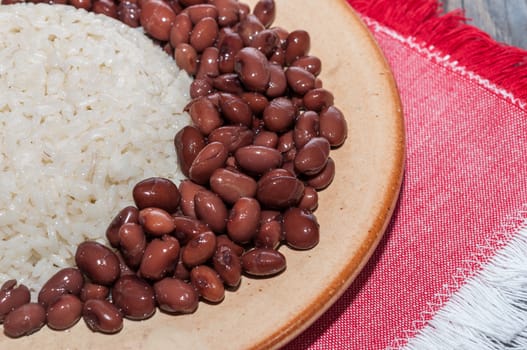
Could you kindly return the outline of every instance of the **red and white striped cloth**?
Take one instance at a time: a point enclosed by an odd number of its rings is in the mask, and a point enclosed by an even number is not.
[[[497,44],[485,34],[463,23],[461,13],[457,12],[444,16],[439,15],[440,8],[436,0],[347,0],[360,14],[372,32],[392,68],[404,107],[407,138],[406,170],[400,200],[389,228],[374,255],[359,277],[331,309],[284,349],[381,349],[406,347],[410,349],[476,349],[527,348],[527,253],[527,52]]]

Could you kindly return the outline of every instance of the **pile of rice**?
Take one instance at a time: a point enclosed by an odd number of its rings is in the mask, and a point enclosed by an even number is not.
[[[189,101],[188,90],[191,80],[185,73],[179,71],[173,60],[154,44],[139,30],[130,28],[113,19],[65,6],[20,4],[0,7],[0,283],[13,278],[36,291],[59,268],[72,265],[76,246],[85,239],[106,242],[105,231],[111,220],[122,207],[133,204],[131,193],[135,183],[147,177],[158,176],[171,178],[177,185],[183,176],[177,170],[177,162],[172,139],[178,130],[189,123],[189,117],[181,111]]]

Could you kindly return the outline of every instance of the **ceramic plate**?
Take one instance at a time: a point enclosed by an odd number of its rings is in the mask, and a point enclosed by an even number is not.
[[[82,321],[69,331],[57,332],[45,327],[35,335],[14,340],[0,334],[0,348],[37,349],[165,349],[266,349],[280,347],[302,332],[324,312],[348,287],[368,260],[386,228],[398,196],[403,170],[404,148],[404,126],[399,98],[390,70],[368,31],[344,0],[277,0],[277,17],[275,23],[289,30],[304,29],[311,33],[311,53],[321,58],[323,63],[322,79],[325,87],[334,92],[336,105],[346,114],[349,128],[349,138],[343,147],[331,153],[336,162],[337,174],[331,187],[320,194],[319,209],[316,213],[321,227],[321,242],[311,251],[293,251],[285,247],[281,248],[288,261],[287,271],[271,279],[244,279],[237,292],[228,292],[224,301],[218,305],[201,304],[193,315],[171,316],[158,312],[152,319],[140,322],[126,321],[122,333],[110,336],[90,332]]]

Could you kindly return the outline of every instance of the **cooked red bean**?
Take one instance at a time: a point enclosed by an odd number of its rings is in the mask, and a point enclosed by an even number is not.
[[[259,115],[262,113],[269,103],[268,99],[262,94],[254,92],[245,92],[240,95],[243,100],[247,103],[255,115]]]
[[[218,35],[218,40],[217,45],[219,52],[218,63],[219,69],[221,73],[230,73],[234,72],[235,59],[235,55],[244,47],[243,41],[238,33],[234,31],[230,27],[226,27],[221,29]]]
[[[119,260],[115,253],[105,246],[94,241],[86,241],[78,245],[75,256],[75,261],[79,269],[94,283],[105,285],[110,285],[120,276],[120,265]]]
[[[40,303],[27,303],[18,307],[6,315],[3,325],[5,335],[12,338],[17,338],[25,335],[29,335],[37,331],[44,326],[46,319],[46,314],[45,309]]]
[[[215,47],[212,46],[205,48],[200,57],[199,62],[198,69],[196,75],[196,79],[205,78],[209,78],[216,77],[220,74],[219,69],[219,50]]]
[[[145,31],[154,38],[163,41],[169,40],[171,27],[174,23],[176,15],[168,3],[161,0],[143,0],[141,3],[141,9],[140,22]]]
[[[130,1],[127,0],[119,2],[117,9],[117,16],[119,20],[129,26],[134,28],[140,26],[140,9],[137,3]]]
[[[244,126],[236,126],[230,125],[220,127],[211,132],[208,138],[209,142],[221,142],[226,148],[229,153],[233,152],[241,147],[250,145],[253,141],[254,134],[253,131]]]
[[[263,248],[255,248],[245,253],[241,258],[243,271],[251,275],[258,276],[269,276],[277,274],[286,269],[286,260],[283,254],[273,249]]]
[[[224,285],[221,279],[216,271],[210,267],[205,265],[201,265],[193,268],[190,273],[190,279],[192,284],[197,291],[200,296],[207,301],[214,303],[219,303],[224,299],[225,291]]]
[[[196,219],[195,207],[194,202],[194,197],[197,192],[205,189],[206,188],[193,182],[189,180],[184,180],[180,182],[179,188],[181,195],[180,208],[184,216],[185,215]]]
[[[157,238],[152,240],[147,246],[141,262],[139,270],[141,277],[152,280],[158,280],[166,276],[170,272],[174,271],[179,256],[180,248],[180,244],[176,238],[169,236],[163,236],[161,239]]]
[[[282,155],[277,149],[263,146],[250,145],[248,146],[242,147],[235,151],[234,155],[239,166],[250,173],[255,174],[262,174],[270,170],[280,167],[282,160]]]
[[[217,8],[213,5],[207,4],[196,4],[198,5],[193,5],[185,8],[183,13],[187,13],[190,18],[195,25],[202,19],[208,17],[215,19],[218,17],[218,12]]]
[[[228,120],[231,124],[236,125],[240,125],[248,127],[252,125],[252,111],[249,106],[245,101],[239,97],[233,94],[225,93],[220,94],[220,106],[222,113],[223,117]]]
[[[179,0],[179,2],[182,6],[187,7],[195,5],[202,4],[206,2],[205,0]]]
[[[252,41],[256,35],[260,32],[265,29],[265,28],[258,18],[252,14],[248,14],[244,19],[239,22],[238,26],[237,31],[242,39],[245,46],[250,46]]]
[[[295,149],[294,136],[294,130],[291,130],[284,133],[280,135],[278,143],[277,148],[281,153],[286,153],[294,149]]]
[[[180,314],[192,313],[198,308],[199,296],[198,294],[191,284],[185,282],[179,279],[167,277],[159,281],[154,284],[155,295],[160,309],[166,312]]]
[[[210,17],[204,17],[197,22],[194,26],[190,35],[190,44],[195,48],[198,53],[202,52],[208,47],[212,46],[216,40],[218,35],[218,25],[215,19]]]
[[[216,248],[216,237],[214,233],[210,231],[208,231],[198,235],[194,237],[186,244],[181,256],[183,263],[188,267],[192,267],[203,264],[209,260],[212,256]]]
[[[283,97],[279,97],[272,100],[263,112],[263,118],[264,124],[267,129],[271,131],[280,132],[284,132],[290,129],[294,121],[295,115],[295,109],[290,99]]]
[[[150,284],[135,275],[128,275],[119,278],[112,287],[111,294],[113,303],[120,311],[124,317],[134,320],[141,320],[149,318],[154,314],[156,306],[154,290]]]
[[[289,67],[285,72],[286,77],[288,85],[292,91],[299,95],[305,95],[309,91],[315,88],[315,76],[308,71],[302,68],[298,67]]]
[[[82,315],[87,325],[92,331],[111,334],[119,332],[123,326],[123,318],[117,307],[112,304],[109,301],[103,300],[92,299],[85,302],[83,308]]]
[[[206,96],[212,93],[214,89],[213,83],[210,79],[206,78],[203,78],[199,79],[194,79],[191,84],[190,87],[190,95],[191,99],[195,99],[197,98]]]
[[[155,236],[161,236],[166,234],[170,234],[175,228],[172,216],[166,211],[162,209],[150,207],[140,210],[139,215],[139,223],[144,229],[148,233]]]
[[[297,206],[302,209],[306,209],[311,211],[315,211],[318,206],[318,193],[314,188],[309,186],[305,186],[304,191],[304,193],[300,202]]]
[[[52,277],[45,282],[38,294],[38,302],[45,307],[47,307],[55,302],[62,294],[71,294],[78,295],[83,287],[84,279],[80,270],[76,268],[72,268],[64,268],[55,273]]]
[[[255,235],[259,224],[261,208],[259,202],[253,198],[242,197],[235,202],[230,212],[226,227],[228,235],[234,242],[241,243],[248,243]]]
[[[241,246],[233,242],[227,235],[223,234],[224,235],[218,235],[217,238],[217,249],[222,246],[226,246],[233,251],[236,255],[241,256],[244,252],[244,248]]]
[[[320,173],[310,177],[306,180],[306,184],[314,188],[319,191],[327,187],[333,181],[335,174],[335,164],[332,158],[329,156],[326,166],[322,169]]]
[[[123,225],[122,225],[119,231],[120,241],[120,250],[122,255],[128,266],[134,269],[138,267],[140,263],[146,247],[147,242],[145,233],[141,225],[133,223],[128,223]]]
[[[337,147],[343,144],[347,136],[347,124],[345,119],[341,111],[337,107],[331,106],[320,112],[320,136],[325,137],[330,143],[332,147]]]
[[[111,0],[97,0],[93,2],[91,9],[94,13],[101,14],[108,16],[108,17],[117,18],[117,5]]]
[[[203,97],[204,98],[199,98],[191,102],[189,113],[194,124],[201,132],[204,135],[208,135],[214,130],[221,126],[223,122],[221,118],[218,110],[211,101],[207,98]]]
[[[285,48],[281,47],[280,47],[276,49],[275,49],[273,53],[269,58],[269,62],[283,67],[285,66]]]
[[[220,245],[215,251],[213,258],[213,266],[216,271],[219,275],[225,284],[230,287],[235,287],[239,285],[241,278],[241,274],[242,270],[241,265],[241,261],[238,255],[230,248],[226,245]]]
[[[185,265],[180,258],[177,263],[176,266],[173,276],[173,277],[184,281],[188,281],[190,278],[190,271]],[[183,246],[182,251],[185,250]]]
[[[171,180],[159,177],[152,177],[141,181],[134,186],[133,191],[133,198],[137,208],[142,209],[152,207],[160,208],[170,213],[175,212],[178,208],[181,196],[177,187]]]
[[[319,126],[319,118],[318,114],[312,111],[306,111],[297,117],[293,132],[294,143],[297,148],[301,148],[309,141],[313,138],[318,136]]]
[[[188,176],[190,167],[192,163],[200,151],[205,147],[206,143],[205,139],[199,129],[193,126],[186,126],[175,134],[174,143],[180,168],[182,172],[185,176]],[[148,205],[152,207],[156,205]]]
[[[250,14],[251,10],[249,5],[245,3],[239,2],[237,4],[239,15],[240,20],[242,20],[244,19]]]
[[[293,62],[291,63],[291,67],[298,67],[302,68],[306,70],[315,76],[319,75],[321,71],[321,62],[319,58],[315,56],[304,56],[297,59]]]
[[[117,257],[119,261],[119,276],[122,276],[131,274],[135,274],[136,272],[129,267],[124,259],[124,258],[120,252],[121,251],[116,251],[115,254]]]
[[[276,11],[276,7],[274,1],[275,0],[259,0],[256,4],[253,11],[254,14],[266,28],[270,26],[273,22],[275,18]]]
[[[256,49],[251,47],[245,47],[238,52],[235,56],[235,71],[239,76],[244,86],[250,91],[261,92],[265,92],[270,78],[270,73],[269,62],[263,53]]]
[[[131,206],[127,206],[120,211],[111,222],[106,231],[106,236],[108,240],[113,247],[119,247],[119,229],[123,224],[128,223],[138,223],[138,219],[139,211],[136,207]]]
[[[253,141],[253,145],[258,146],[262,146],[272,148],[276,148],[276,147],[278,143],[278,135],[277,133],[265,130],[263,130],[256,134]]]
[[[70,0],[69,3],[73,6],[79,9],[91,10],[92,6],[92,1],[90,0]],[[1,3],[6,4],[7,4],[6,0]],[[15,1],[18,2],[25,2],[23,1]]]
[[[174,217],[175,230],[174,235],[182,244],[187,244],[188,241],[201,233],[205,232],[210,230],[208,226],[204,223],[194,218],[186,216],[180,216],[178,215]]]
[[[60,297],[51,305],[46,309],[46,322],[49,327],[56,330],[63,330],[68,329],[75,325],[81,317],[83,305],[81,301],[77,296],[70,294],[65,294]]]
[[[228,212],[226,206],[219,196],[212,192],[207,190],[197,192],[194,199],[197,218],[209,226],[211,230],[217,233],[221,233],[224,232],[228,216]]]
[[[288,86],[287,78],[286,73],[280,65],[273,63],[269,64],[270,72],[270,77],[267,89],[265,94],[270,98],[274,98],[282,96],[286,93]]]
[[[87,300],[94,299],[105,300],[109,295],[110,289],[106,286],[93,283],[89,282],[86,282],[81,290],[79,296],[81,301],[86,302]]]
[[[314,137],[307,142],[303,147],[298,150],[294,161],[295,169],[299,172],[308,175],[314,175],[319,173],[325,166],[328,160],[330,149],[330,145],[326,138],[320,137]]]
[[[260,219],[260,223],[262,224],[267,222],[276,221],[281,221],[281,212],[276,210],[262,210],[261,212]]]
[[[169,40],[172,47],[176,48],[179,44],[184,43],[188,44],[190,39],[190,34],[193,28],[193,24],[188,14],[189,13],[179,13],[175,18],[172,26],[170,32]]]
[[[334,97],[332,93],[327,90],[323,88],[316,88],[309,91],[304,95],[303,100],[304,105],[306,109],[314,111],[319,112],[333,105],[334,101]]]
[[[310,37],[307,31],[303,30],[296,30],[289,33],[286,43],[285,56],[285,61],[287,65],[289,65],[299,58],[303,57],[308,55],[310,48]]]
[[[274,220],[262,223],[261,223],[255,236],[253,240],[255,248],[265,248],[276,249],[279,245],[282,239],[282,229],[281,222],[277,220]]]
[[[210,0],[209,3],[213,4],[218,10],[218,22],[220,26],[229,26],[235,24],[239,19],[239,13],[237,4],[237,0]]]
[[[174,57],[175,61],[179,68],[183,70],[192,76],[196,74],[198,70],[198,54],[196,50],[189,44],[181,42],[174,49]]]
[[[301,198],[303,193],[304,187],[303,183],[287,171],[275,171],[281,169],[277,169],[271,171],[263,176],[258,182],[256,197],[263,206],[270,209],[283,209],[292,206],[297,205]]]
[[[315,246],[319,241],[319,225],[315,217],[312,212],[304,209],[296,208],[290,208],[284,213],[282,226],[285,240],[288,245],[296,249],[309,249]]]
[[[237,74],[233,73],[225,73],[212,78],[212,87],[217,90],[221,92],[229,93],[234,94],[241,94],[244,90],[240,80],[239,79]]]
[[[222,142],[210,142],[200,151],[194,160],[189,170],[189,178],[193,181],[202,185],[208,183],[211,175],[215,170],[224,166],[228,156],[228,151]]]
[[[25,285],[21,284],[16,287],[17,281],[15,280],[9,280],[4,283],[0,289],[0,323],[2,323],[6,315],[13,310],[22,305],[30,302],[31,296],[29,290]]]
[[[269,29],[265,29],[256,34],[251,41],[250,46],[255,48],[262,52],[266,57],[270,57],[276,49],[280,47],[280,39],[275,31]]]

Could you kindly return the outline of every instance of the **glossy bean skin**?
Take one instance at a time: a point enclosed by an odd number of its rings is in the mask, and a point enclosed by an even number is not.
[[[239,22],[237,31],[242,39],[245,46],[250,46],[254,38],[257,34],[265,29],[265,28],[258,18],[252,14],[249,14]]]
[[[157,237],[169,234],[175,229],[175,227],[172,216],[166,211],[158,208],[148,207],[140,210],[139,215],[139,223],[147,233]]]
[[[70,294],[65,294],[60,297],[51,305],[46,309],[46,320],[48,327],[49,327],[55,330],[63,330],[68,329],[75,325],[81,317],[83,305],[81,300],[77,296]]]
[[[120,263],[118,258],[115,253],[105,246],[94,241],[86,241],[78,245],[75,256],[75,261],[79,269],[94,283],[105,285],[110,285],[120,276]]]
[[[109,0],[97,0],[95,1],[94,1],[91,7],[91,11],[98,14],[102,14],[108,16],[108,17],[117,18],[117,7],[115,3],[113,1]]]
[[[190,44],[195,48],[198,53],[202,52],[208,47],[212,46],[216,40],[218,35],[218,25],[215,19],[210,17],[204,17],[197,22],[191,32],[190,37]]]
[[[279,97],[272,100],[263,112],[263,118],[264,124],[267,129],[271,131],[278,132],[284,132],[289,130],[293,124],[295,116],[295,108],[289,98]]]
[[[174,217],[175,230],[174,235],[183,245],[187,244],[189,240],[202,233],[210,230],[208,226],[204,223],[192,217],[178,215]]]
[[[277,220],[273,220],[261,223],[255,236],[253,240],[255,248],[262,248],[277,249],[282,239],[282,229],[281,222]]]
[[[161,310],[169,313],[182,314],[193,313],[198,308],[199,296],[198,294],[191,284],[185,282],[179,279],[167,277],[159,281],[154,284],[155,296]]]
[[[86,302],[88,300],[93,299],[106,300],[109,295],[110,291],[109,287],[89,282],[86,282],[80,292],[79,297],[82,302]]]
[[[192,23],[196,24],[204,18],[209,17],[216,20],[218,16],[218,12],[217,8],[213,5],[207,4],[197,4],[185,8],[183,11],[188,15],[192,22]]]
[[[253,11],[254,14],[267,29],[273,22],[275,18],[276,12],[276,8],[274,0],[259,0],[256,4]]]
[[[330,143],[324,137],[314,137],[309,140],[302,148],[298,150],[297,154],[294,161],[295,169],[300,173],[308,175],[314,175],[319,173],[326,165],[329,157],[330,149]]]
[[[227,27],[221,29],[218,35],[218,41],[217,45],[219,52],[218,63],[219,71],[222,73],[230,73],[234,72],[235,60],[235,56],[244,46],[243,41],[239,35],[239,34],[234,31],[231,28]]]
[[[190,279],[192,284],[197,291],[200,296],[207,301],[213,303],[217,303],[221,302],[224,298],[225,293],[225,289],[222,281],[216,271],[208,266],[204,265],[200,265],[193,268],[190,273]]]
[[[174,144],[178,158],[178,163],[183,174],[188,177],[189,175],[189,170],[192,163],[198,154],[206,145],[205,139],[199,129],[193,126],[186,126],[176,133],[174,140]],[[156,205],[148,205],[152,207]]]
[[[210,133],[208,138],[209,142],[221,142],[226,148],[227,152],[231,153],[235,151],[241,147],[250,145],[253,141],[254,135],[253,131],[248,128],[244,126],[236,126],[230,125],[228,126],[223,126],[216,129]]]
[[[263,248],[255,248],[245,253],[241,258],[243,270],[247,274],[255,276],[270,276],[278,274],[286,269],[286,260],[283,254],[273,249]]]
[[[201,97],[205,97],[213,92],[215,88],[213,84],[215,83],[208,78],[202,78],[200,79],[194,79],[191,84],[190,89],[190,95],[191,99],[195,99]]]
[[[70,0],[69,4],[73,6],[76,8],[80,9],[84,9],[88,11],[92,8],[92,1],[90,0]],[[7,4],[6,0],[1,3],[6,4]]]
[[[298,205],[299,208],[308,210],[314,212],[318,206],[318,193],[314,188],[309,186],[305,186],[304,191],[304,193],[300,202]]]
[[[265,55],[255,48],[249,47],[244,47],[235,55],[235,71],[239,76],[243,84],[249,91],[262,92],[266,91],[270,76],[269,62],[265,56]]]
[[[203,264],[209,260],[213,255],[216,248],[216,237],[214,233],[210,231],[208,231],[200,234],[191,239],[185,246],[185,249],[182,251],[181,258],[184,264],[188,267],[192,267]]]
[[[304,190],[304,186],[302,182],[285,170],[282,172],[271,171],[263,176],[258,182],[256,197],[258,199],[262,206],[268,209],[283,209],[298,204],[302,196]]]
[[[303,100],[304,105],[306,109],[312,111],[319,112],[330,107],[334,104],[334,98],[333,94],[329,91],[323,88],[316,88],[309,91],[304,95]]]
[[[178,208],[181,196],[177,187],[171,180],[159,177],[151,177],[141,181],[134,186],[132,194],[135,203],[138,209],[142,209],[150,207],[156,207],[171,213],[175,212]]]
[[[346,121],[341,111],[337,107],[331,106],[320,112],[320,135],[325,138],[329,141],[332,147],[337,147],[342,145],[347,137],[348,130]]]
[[[319,126],[319,118],[318,114],[312,111],[306,111],[298,116],[295,124],[293,136],[294,140],[294,143],[297,148],[301,148],[308,142],[313,138],[318,136]]]
[[[132,206],[127,206],[120,211],[111,222],[106,231],[106,236],[108,240],[113,247],[118,247],[120,238],[119,237],[119,230],[122,225],[126,223],[138,223],[138,219],[139,211],[136,207]]]
[[[238,79],[238,75],[234,73],[225,73],[212,78],[212,84],[213,88],[219,91],[227,93],[236,94],[241,94],[244,90],[240,80]]]
[[[38,294],[38,302],[46,308],[57,300],[61,295],[68,294],[78,295],[83,287],[84,279],[80,270],[76,268],[63,268],[56,273],[46,282],[44,284]]]
[[[38,303],[27,303],[18,307],[6,315],[3,323],[5,335],[12,338],[16,338],[34,333],[44,326],[46,319],[46,312],[44,307]]]
[[[269,103],[269,102],[265,95],[261,94],[262,93],[250,92],[245,92],[240,95],[243,100],[247,103],[255,115],[259,115],[263,113],[264,109],[266,108]]]
[[[234,242],[243,244],[250,242],[255,235],[259,224],[261,210],[259,202],[253,198],[242,197],[234,203],[229,215],[229,219],[227,221],[226,227],[228,235]]]
[[[187,43],[181,42],[175,47],[174,52],[174,57],[175,61],[179,68],[183,70],[192,76],[196,75],[198,68],[198,54],[194,47]]]
[[[0,323],[2,323],[6,315],[13,310],[22,305],[30,302],[31,295],[29,289],[25,285],[21,284],[17,286],[15,285],[17,284],[16,280],[9,280],[4,283],[0,289]]]
[[[207,78],[211,78],[219,76],[220,72],[219,71],[219,51],[215,46],[210,46],[205,48],[201,54],[199,61],[198,69],[196,75],[197,79]]]
[[[179,255],[180,249],[179,241],[175,238],[170,236],[163,236],[161,239],[157,238],[152,240],[147,246],[140,265],[139,272],[141,277],[151,280],[158,280],[164,277],[170,272],[174,271]]]
[[[218,249],[222,246],[225,246],[234,252],[239,257],[244,253],[245,249],[241,246],[232,241],[226,234],[221,234],[223,235],[218,235],[216,241],[217,241],[217,245],[216,249]]]
[[[263,146],[249,145],[251,146],[240,147],[234,154],[236,160],[240,167],[252,174],[262,174],[273,169],[280,167],[282,163],[282,155],[277,149]]]
[[[197,218],[209,226],[211,230],[217,233],[222,233],[225,229],[228,216],[228,211],[224,203],[218,195],[210,191],[206,190],[207,191],[201,191],[196,194],[194,199]]]
[[[253,141],[253,145],[258,146],[262,146],[272,148],[276,148],[278,143],[278,135],[277,133],[265,130],[263,130],[256,134]]]
[[[308,33],[304,30],[296,30],[289,33],[286,42],[285,59],[285,63],[288,65],[292,64],[297,59],[308,55],[310,48],[310,37]]]
[[[140,23],[140,9],[136,2],[125,0],[118,3],[117,9],[117,17],[120,21],[133,28],[139,27]]]
[[[108,301],[104,300],[91,299],[85,302],[83,308],[82,315],[87,325],[92,331],[97,332],[112,334],[119,332],[123,326],[123,318],[117,307]]]
[[[318,57],[314,56],[302,56],[304,57],[300,57],[291,63],[291,67],[299,67],[309,72],[315,76],[317,76],[320,74],[322,65],[321,61]]]
[[[306,184],[314,188],[319,191],[325,189],[330,185],[334,178],[336,169],[335,168],[335,163],[331,157],[329,157],[326,166],[317,174],[310,177],[306,179]]]
[[[274,98],[282,96],[286,93],[288,86],[288,82],[286,74],[281,66],[273,63],[269,65],[270,72],[270,76],[268,85],[266,91],[266,96],[270,98]]]
[[[169,5],[161,0],[146,0],[142,1],[141,8],[140,22],[145,31],[154,38],[162,41],[166,41],[170,39],[170,32],[171,28],[174,23],[176,15],[175,13]]]
[[[188,44],[190,39],[190,34],[193,28],[193,24],[188,13],[180,13],[175,17],[173,25],[171,28],[169,36],[169,41],[172,47],[176,48],[179,44],[184,43]]]
[[[145,233],[141,225],[132,223],[128,223],[123,225],[122,225],[119,231],[120,241],[120,250],[123,257],[127,265],[134,269],[138,267],[140,263],[146,247],[147,242]]]
[[[206,188],[193,182],[189,180],[184,180],[180,182],[179,188],[181,195],[180,208],[183,214],[183,215],[191,217],[196,218],[195,208],[194,201],[194,197],[197,192],[206,189]]]
[[[155,312],[156,307],[155,294],[153,287],[145,281],[134,275],[127,275],[121,277],[116,281],[111,290],[112,300],[114,304],[120,311],[123,316],[129,319],[136,320],[143,320],[152,316]]]
[[[298,67],[289,67],[285,72],[286,77],[288,85],[292,91],[299,95],[303,96],[309,91],[315,88],[315,76],[306,70],[302,68]]]
[[[196,183],[202,185],[207,184],[213,172],[217,169],[223,167],[228,157],[228,151],[222,142],[211,142],[204,147],[198,154],[194,160],[189,170],[189,178]]]
[[[255,48],[262,52],[266,57],[270,57],[274,51],[280,46],[280,39],[277,34],[274,30],[264,29],[256,34],[251,41],[250,46]]]
[[[310,249],[319,243],[319,225],[314,215],[308,210],[297,208],[290,208],[284,213],[283,220],[283,232],[286,243],[292,248],[304,250],[305,249]]]
[[[241,266],[241,261],[238,254],[232,250],[229,246],[225,245],[219,245],[215,251],[213,258],[213,266],[216,271],[226,285],[230,287],[234,288],[238,286],[241,280],[242,269]]]
[[[223,27],[232,25],[239,21],[239,13],[237,3],[235,0],[212,0],[208,1],[215,6],[218,10],[218,21],[219,25]]]
[[[239,125],[249,127],[252,125],[252,111],[249,106],[245,101],[239,97],[232,94],[224,93],[220,95],[220,108],[221,108],[223,117],[229,121],[233,125]]]

